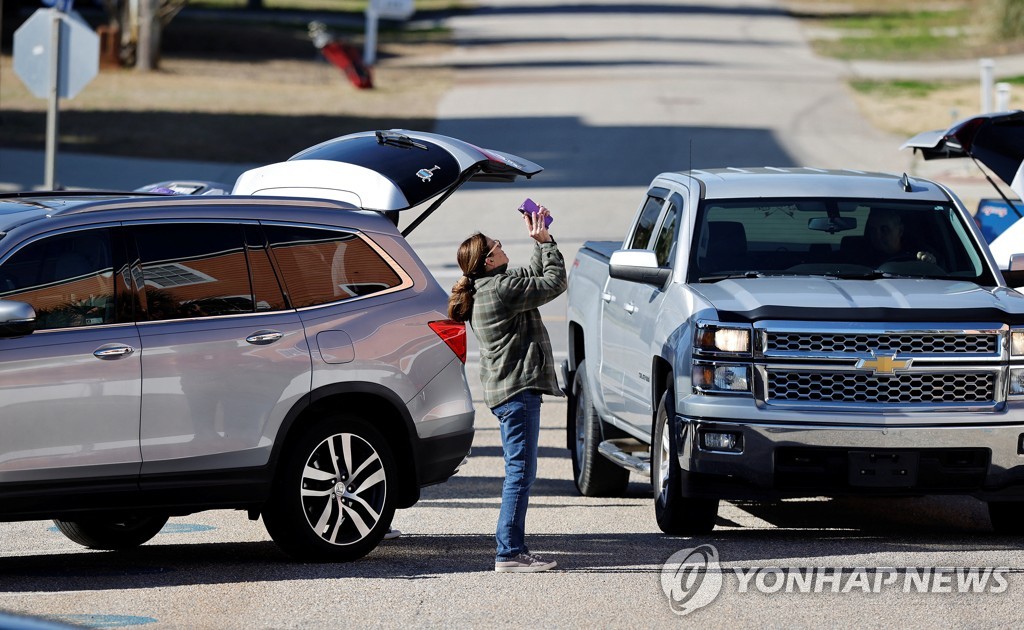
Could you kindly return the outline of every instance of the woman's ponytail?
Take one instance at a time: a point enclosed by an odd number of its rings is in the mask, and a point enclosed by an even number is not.
[[[474,302],[474,297],[475,289],[473,279],[467,276],[462,276],[453,287],[449,301],[448,310],[449,318],[460,322],[468,321],[471,315]]]
[[[487,252],[487,238],[480,233],[476,233],[465,240],[460,246],[457,253],[457,261],[464,275],[453,286],[449,300],[448,311],[449,318],[464,323],[470,319],[474,303],[475,285],[474,279],[484,273],[484,262]]]

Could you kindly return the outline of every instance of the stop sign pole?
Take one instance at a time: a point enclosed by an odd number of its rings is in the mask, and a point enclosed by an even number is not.
[[[55,189],[55,171],[56,149],[58,134],[59,102],[59,94],[61,35],[61,22],[58,10],[51,9],[50,48],[50,64],[49,71],[47,121],[46,129],[45,152],[44,185],[46,189],[51,190]]]

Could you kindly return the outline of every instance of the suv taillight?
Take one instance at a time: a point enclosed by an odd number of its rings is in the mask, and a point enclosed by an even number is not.
[[[463,364],[466,360],[466,324],[452,320],[429,321],[429,326],[451,349],[455,353]]]

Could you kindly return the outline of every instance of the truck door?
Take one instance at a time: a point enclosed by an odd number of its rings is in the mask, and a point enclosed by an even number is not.
[[[633,341],[631,350],[624,355],[626,362],[623,371],[623,420],[643,431],[651,431],[654,408],[659,401],[653,399],[652,369],[654,356],[660,351],[660,346],[655,343],[658,333],[657,327],[662,310],[666,286],[656,286],[639,282],[631,282],[628,290],[624,309],[632,319]],[[646,248],[655,252],[660,267],[672,266],[682,215],[682,198],[677,194],[673,194],[665,205],[662,214]]]
[[[602,293],[601,316],[602,354],[600,368],[601,385],[609,412],[622,419],[625,409],[626,385],[634,386],[635,380],[626,372],[638,364],[641,356],[646,354],[645,350],[638,347],[637,320],[634,316],[635,301],[632,294],[635,289],[633,282],[609,277]],[[624,244],[626,249],[647,249],[658,223],[669,191],[660,188],[651,190]]]

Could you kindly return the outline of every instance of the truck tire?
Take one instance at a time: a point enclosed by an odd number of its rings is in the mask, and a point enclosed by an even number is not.
[[[657,412],[655,429],[652,444],[652,480],[656,519],[660,529],[666,534],[687,536],[707,534],[712,531],[716,520],[719,503],[717,499],[691,498],[681,496],[682,475],[677,456],[677,440],[673,439],[675,422],[674,393],[672,387],[667,387],[660,400]]]
[[[994,531],[999,534],[1018,535],[1024,533],[1024,502],[1017,501],[999,502],[992,501],[987,504],[991,522]]]
[[[302,561],[351,561],[363,557],[377,546],[390,528],[398,495],[396,466],[392,450],[381,434],[360,417],[337,415],[316,422],[289,444],[282,458],[271,496],[262,511],[265,526],[272,539],[289,555]]]
[[[74,521],[54,520],[54,524],[62,534],[72,541],[88,548],[102,550],[122,550],[136,548],[156,536],[168,521],[168,516],[159,515],[119,518],[90,518]]]
[[[585,364],[581,363],[577,368],[573,386],[576,404],[574,410],[570,408],[569,429],[574,437],[574,446],[571,450],[574,480],[578,490],[583,496],[596,497],[607,497],[622,496],[627,490],[629,479],[629,470],[620,467],[600,454],[598,448],[602,435],[602,422],[593,404],[587,383]]]

